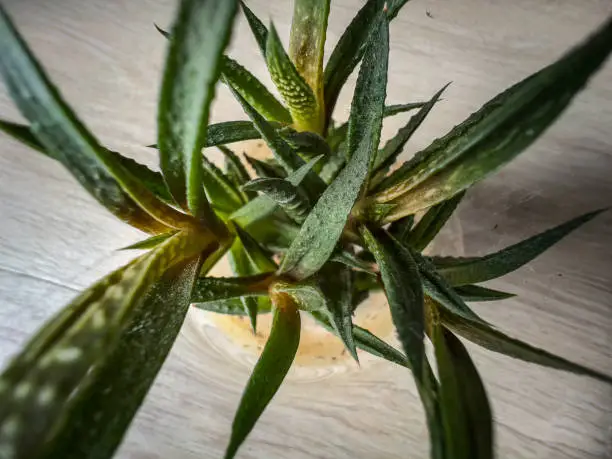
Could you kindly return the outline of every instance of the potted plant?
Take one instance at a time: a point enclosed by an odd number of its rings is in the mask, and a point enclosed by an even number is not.
[[[504,355],[612,383],[612,377],[511,338],[478,316],[467,302],[501,300],[511,295],[477,285],[519,268],[601,211],[593,211],[485,257],[444,258],[422,254],[470,188],[524,151],[558,117],[612,52],[612,19],[561,58],[498,95],[469,118],[396,169],[391,170],[403,148],[443,94],[444,87],[427,102],[385,106],[389,47],[389,23],[408,0],[369,0],[356,15],[323,67],[323,53],[330,0],[296,0],[289,50],[285,50],[273,26],[266,27],[247,6],[235,0],[181,0],[172,30],[164,33],[169,40],[158,114],[159,173],[102,146],[55,89],[4,11],[0,8],[0,72],[27,125],[1,121],[1,130],[63,164],[93,197],[119,218],[150,235],[132,247],[147,251],[86,289],[38,331],[0,376],[0,458],[111,458],[174,342],[189,306],[248,317],[254,331],[260,314],[272,314],[270,335],[246,387],[234,419],[226,458],[233,458],[288,373],[299,345],[302,314],[310,317],[341,339],[348,353],[358,361],[358,348],[411,371],[424,407],[433,458],[489,458],[494,456],[493,422],[485,388],[459,336]],[[246,16],[283,103],[242,66],[224,54],[239,7]],[[356,309],[372,291],[384,291],[401,346],[400,351],[351,320]],[[209,108],[217,82],[228,85],[250,120],[209,124]],[[235,141],[262,138],[274,154],[270,160],[248,159],[257,176],[253,178],[230,146]],[[348,123],[335,123],[332,117],[339,91],[361,62]],[[383,117],[414,110],[409,122],[381,147],[379,143]],[[209,277],[210,269],[227,254],[236,277]],[[226,157],[223,170],[202,155],[203,147],[218,146]],[[425,341],[433,343],[435,358],[426,357]]]

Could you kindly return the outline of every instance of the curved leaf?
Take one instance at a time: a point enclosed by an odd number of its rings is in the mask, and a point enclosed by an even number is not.
[[[260,160],[256,158],[250,156],[245,153],[244,155],[246,160],[254,170],[257,176],[263,178],[285,178],[287,174],[285,170],[275,161],[271,161],[270,159],[264,160]]]
[[[230,459],[234,457],[238,449],[251,431],[259,418],[280,387],[294,359],[299,344],[300,334],[300,315],[295,305],[287,295],[273,295],[274,314],[271,331],[267,342],[248,382],[243,394],[232,425],[232,431],[230,441],[225,454],[225,459]]]
[[[446,450],[447,456],[456,459],[490,459],[494,457],[494,437],[492,413],[485,388],[473,362],[464,346],[452,333],[440,326],[435,326],[433,338],[440,382],[439,395],[441,416],[443,421]]]
[[[259,178],[252,181],[243,186],[243,190],[250,190],[262,192],[271,199],[283,209],[291,219],[300,224],[304,221],[311,207],[308,198],[296,187],[286,180],[275,178]]]
[[[214,88],[221,72],[223,52],[229,41],[238,4],[237,0],[181,0],[169,45],[158,111],[158,142],[162,170],[171,192],[176,201],[200,219],[209,219],[214,222],[215,216],[206,199],[203,186],[203,173],[200,150],[205,147],[210,104],[214,96]]]
[[[110,457],[117,445],[165,357],[181,324],[188,305],[187,298],[199,264],[190,261],[198,258],[200,252],[210,253],[219,247],[211,234],[180,232],[150,252],[145,254],[101,280],[85,291],[47,323],[12,361],[0,377],[0,432],[0,449],[14,459],[53,457]],[[131,361],[117,352],[129,343],[139,346],[128,348],[137,363],[143,354],[150,354],[152,361],[133,368],[126,363],[125,369],[113,365],[117,359]],[[125,403],[103,404],[93,395],[104,388],[104,400],[118,400],[124,398]],[[68,434],[84,428],[88,441]],[[112,367],[113,385],[108,385],[108,370]],[[161,279],[162,285],[149,289]],[[64,453],[59,455],[53,453],[57,448]],[[123,387],[129,380],[130,390]],[[156,292],[146,297],[147,291]]]
[[[359,75],[351,110],[351,123],[349,131],[349,149],[351,157],[347,165],[321,196],[302,226],[299,234],[285,255],[281,267],[281,272],[289,273],[299,279],[306,278],[318,271],[332,254],[340,238],[352,209],[367,181],[370,166],[379,142],[386,89],[389,44],[388,39],[388,23],[382,11],[378,16],[377,28],[367,49]]]
[[[328,156],[332,154],[329,146],[326,141],[322,137],[315,133],[305,131],[301,132],[295,131],[290,128],[284,128],[281,133],[284,139],[293,147],[296,152],[300,153],[309,159],[318,155]]]
[[[252,11],[246,5],[244,1],[240,0],[240,4],[253,34],[261,51],[262,56],[266,57],[266,47],[267,41],[268,31],[266,27]]]
[[[161,202],[122,166],[116,155],[103,148],[82,123],[78,120],[33,56],[4,11],[0,7],[0,72],[4,78],[11,95],[24,117],[30,122],[33,137],[25,136],[30,144],[35,137],[37,147],[42,146],[49,155],[59,160],[91,195],[121,220],[150,233],[166,232],[168,228],[185,226],[190,219]],[[12,128],[13,135],[18,133]]]
[[[456,286],[482,282],[500,277],[517,269],[532,260],[571,232],[600,214],[604,210],[597,210],[583,215],[502,250],[498,252],[481,257],[462,259],[433,259],[438,271],[451,285]]]
[[[535,141],[557,118],[607,58],[612,50],[612,17],[601,28],[581,44],[556,62],[513,86],[496,97],[441,139],[437,140],[396,171],[381,185],[383,189],[376,195],[376,202],[397,204],[396,210],[386,218],[387,222],[429,207],[450,197],[489,175],[514,158]]]
[[[445,326],[454,332],[468,340],[491,351],[503,354],[521,360],[543,366],[590,377],[612,385],[612,376],[593,370],[550,353],[542,349],[537,348],[517,339],[508,336],[485,323],[471,320],[457,315],[447,310],[440,309],[440,316]]]

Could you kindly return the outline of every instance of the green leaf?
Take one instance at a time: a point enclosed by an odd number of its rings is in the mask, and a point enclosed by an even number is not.
[[[340,263],[359,271],[365,272],[371,275],[375,275],[373,267],[371,263],[362,259],[358,257],[354,254],[346,250],[342,250],[333,255],[330,260],[335,262]]]
[[[204,258],[218,247],[211,234],[180,232],[159,246],[99,281],[81,294],[47,323],[12,361],[0,377],[0,430],[6,434],[0,438],[0,448],[4,457],[23,458],[107,458],[111,457],[158,371],[178,332],[188,306],[189,293],[199,266],[197,259],[201,251]],[[13,435],[5,435],[13,429]]]
[[[410,362],[417,380],[422,380],[423,364],[425,358],[424,337],[424,307],[423,290],[417,265],[409,251],[398,243],[385,230],[379,231],[375,235],[366,228],[362,226],[361,234],[367,247],[373,254],[378,264],[387,299],[390,307],[393,321],[403,348]]]
[[[402,152],[406,144],[420,126],[437,102],[444,91],[450,83],[443,87],[414,115],[410,119],[407,124],[400,129],[393,138],[388,141],[382,149],[378,151],[374,162],[373,171],[377,171],[390,167]]]
[[[328,314],[329,310],[326,303],[326,297],[315,282],[309,280],[301,283],[278,281],[270,289],[272,295],[277,294],[287,295],[296,305],[299,309],[309,312],[319,312]]]
[[[285,124],[292,124],[291,114],[270,92],[255,76],[238,63],[225,55],[222,61],[222,71],[223,79],[234,88],[263,116],[270,121],[274,121]]]
[[[489,175],[514,158],[535,141],[557,118],[607,58],[612,49],[612,19],[609,19],[600,29],[580,45],[554,63],[513,86],[490,101],[480,110],[452,130],[444,137],[434,142],[392,174],[382,185],[383,189],[376,196],[376,202],[397,204],[396,210],[386,218],[386,222],[427,208],[450,197]]]
[[[313,90],[300,74],[284,49],[273,24],[272,23],[267,38],[266,51],[265,55],[268,68],[271,78],[288,107],[297,130],[311,131],[321,133],[323,129],[319,107]]]
[[[458,294],[439,273],[431,262],[417,252],[412,251],[412,254],[418,266],[424,289],[427,295],[439,303],[441,307],[451,312],[467,319],[476,321],[483,322],[469,307]]]
[[[166,61],[158,112],[158,142],[160,153],[161,167],[171,192],[177,202],[189,210],[200,219],[214,219],[214,213],[207,202],[203,186],[203,171],[200,151],[205,147],[210,104],[214,96],[214,88],[222,68],[223,52],[229,41],[238,4],[237,0],[227,0],[220,2],[213,0],[182,0],[174,24]]]
[[[414,110],[423,108],[430,102],[410,102],[412,103],[387,105],[384,111],[384,118],[388,117]]]
[[[464,191],[440,203],[429,209],[423,216],[409,234],[405,240],[406,244],[418,251],[422,252],[436,236],[451,216],[465,195]]]
[[[272,272],[248,276],[232,278],[222,278],[206,277],[197,279],[191,294],[191,302],[197,304],[211,303],[248,296],[266,296],[268,293],[268,288],[274,277]]]
[[[299,224],[303,223],[311,207],[310,203],[306,195],[286,180],[275,178],[259,178],[252,181],[243,186],[243,190],[249,190],[262,192],[280,206],[292,220]]]
[[[281,133],[283,137],[293,148],[296,152],[300,153],[309,159],[315,156],[323,155],[324,156],[330,156],[332,153],[328,144],[321,136],[313,132],[300,132],[296,131],[291,128],[284,128]]]
[[[353,324],[353,337],[358,348],[373,355],[407,368],[411,368],[405,355],[373,334],[368,330]],[[310,312],[318,323],[331,332],[338,335],[338,332],[326,315],[319,312]]]
[[[414,224],[415,216],[413,215],[409,215],[393,222],[390,226],[389,229],[390,234],[402,244],[407,245],[407,239]]]
[[[203,183],[206,194],[215,209],[226,214],[230,214],[244,205],[246,201],[243,198],[240,192],[217,166],[208,160],[205,156],[201,156],[202,166],[202,171]]]
[[[250,193],[242,191],[241,187],[251,179],[245,167],[238,156],[230,149],[222,145],[217,148],[221,151],[225,158],[224,165],[226,177],[240,193],[245,203],[256,197],[256,193]]]
[[[218,314],[240,316],[246,316],[245,307],[240,298],[231,298],[233,299],[215,301],[204,303],[195,303],[191,305],[197,309],[209,312],[213,312]],[[263,310],[262,308],[258,308],[257,314],[267,313],[271,310]]]
[[[245,154],[244,155],[247,161],[255,171],[257,176],[263,178],[285,178],[287,175],[284,169],[274,160],[270,160],[270,157],[266,160],[260,160]]]
[[[172,231],[170,232],[164,233],[157,235],[152,236],[148,238],[137,242],[128,246],[124,247],[118,250],[145,250],[154,248],[164,241],[173,236],[178,232],[176,231]]]
[[[321,290],[325,296],[327,308],[331,319],[334,326],[347,349],[356,362],[359,363],[353,332],[352,313],[353,279],[351,270],[345,266],[339,266],[334,263],[330,263],[323,269],[319,278],[319,283]]]
[[[457,315],[448,310],[440,309],[440,317],[445,326],[462,337],[488,350],[521,360],[543,366],[590,377],[607,383],[612,384],[612,376],[607,375],[572,362],[509,336],[485,323],[468,319]]]
[[[48,155],[59,160],[89,193],[112,213],[122,220],[138,228],[154,234],[168,231],[169,227],[183,227],[189,219],[162,202],[146,189],[144,185],[124,168],[116,155],[103,148],[83,124],[79,121],[56,89],[51,83],[4,11],[0,7],[0,72],[4,78],[10,94],[23,115],[30,123],[32,136],[28,136],[23,129],[15,129],[15,125],[7,127],[15,134],[19,132],[30,145],[35,137],[37,149],[43,148]]]
[[[106,150],[108,155],[112,157],[113,162],[118,163],[144,185],[147,189],[161,200],[168,203],[173,203],[173,199],[170,194],[165,184],[162,176],[157,172],[151,170],[146,166],[139,163],[132,159],[110,150]],[[41,144],[28,126],[1,120],[0,121],[0,130],[6,133],[18,141],[51,158],[62,162],[61,157],[48,150]]]
[[[256,269],[251,262],[245,250],[241,239],[237,237],[234,240],[230,248],[228,255],[228,260],[233,273],[237,276],[252,276],[256,271]],[[240,298],[240,301],[245,312],[249,317],[252,329],[254,333],[256,332],[258,308],[259,304],[258,300],[248,295]]]
[[[294,359],[299,344],[300,334],[300,313],[287,295],[273,296],[274,316],[269,338],[256,365],[244,391],[234,419],[230,441],[225,454],[225,459],[230,459],[234,457],[238,449],[251,431],[259,418],[280,387]]]
[[[500,277],[515,270],[529,262],[574,230],[591,220],[604,210],[597,210],[583,215],[495,253],[481,257],[461,259],[433,259],[438,271],[451,285],[456,286],[482,282]]]
[[[381,11],[386,7],[386,14],[389,20],[393,19],[398,13],[401,8],[409,0],[368,0],[349,25],[344,32],[330,56],[324,71],[325,108],[327,115],[328,124],[334,109],[339,93],[350,75],[364,55],[370,36],[376,33],[378,28],[378,17]]]
[[[318,271],[332,254],[340,238],[352,209],[368,177],[369,167],[379,142],[386,87],[389,44],[388,39],[388,24],[385,16],[381,12],[377,22],[378,26],[367,49],[359,75],[351,110],[351,123],[349,131],[349,151],[352,152],[349,162],[321,196],[302,226],[299,234],[286,254],[281,267],[281,272],[288,273],[300,279],[308,277]]]
[[[266,217],[277,209],[277,204],[272,200],[266,196],[259,196],[242,207],[232,214],[230,218],[242,227],[246,227]],[[311,160],[307,163],[288,175],[287,181],[296,186],[300,185],[320,158],[320,156]]]
[[[485,388],[472,360],[464,346],[452,333],[440,326],[435,326],[433,338],[440,382],[439,395],[447,457],[455,459],[490,459],[494,457],[494,435],[492,414]]]
[[[312,90],[316,100],[321,121],[322,123],[325,117],[324,106],[323,75],[323,65],[324,49],[330,4],[330,0],[295,0],[290,36],[289,55],[299,73]]]
[[[283,252],[287,250],[299,232],[299,227],[288,221],[282,214],[282,219],[273,214],[270,218],[258,220],[248,227],[250,233],[265,247],[269,250],[275,252]]]
[[[254,270],[257,271],[255,274],[263,272],[276,271],[277,267],[276,265],[269,255],[264,251],[256,240],[244,230],[238,226],[235,226],[236,233],[243,245],[245,251]]]
[[[466,285],[455,287],[456,293],[465,301],[472,302],[495,301],[511,298],[517,295],[513,294],[476,285],[470,285]]]
[[[262,56],[266,57],[266,47],[267,41],[268,31],[266,27],[252,11],[247,7],[245,3],[241,0],[240,4],[253,34],[261,51]]]

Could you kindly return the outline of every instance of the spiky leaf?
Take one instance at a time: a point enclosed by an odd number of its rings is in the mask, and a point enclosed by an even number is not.
[[[156,235],[152,236],[148,238],[137,242],[128,246],[124,247],[118,250],[145,250],[154,248],[164,241],[176,234],[177,231],[173,231],[169,232]]]
[[[319,270],[332,254],[341,235],[351,211],[368,177],[369,169],[379,142],[386,88],[389,44],[388,39],[388,22],[383,14],[378,15],[377,28],[367,49],[359,75],[351,109],[351,123],[349,131],[349,147],[351,158],[346,166],[324,192],[302,226],[299,234],[286,254],[281,267],[282,272],[290,273],[298,278],[306,278]]]
[[[259,178],[252,181],[243,186],[243,190],[249,190],[262,192],[271,199],[283,209],[291,219],[300,224],[304,221],[311,207],[307,196],[300,191],[300,189],[292,185],[289,181],[276,178]]]
[[[488,288],[476,285],[468,285],[470,284],[456,287],[454,289],[464,301],[471,302],[498,301],[514,297],[516,294],[509,293]]]
[[[472,360],[462,343],[450,332],[441,326],[434,326],[433,340],[440,382],[439,392],[440,406],[444,428],[444,434],[447,457],[455,459],[490,459],[494,457],[493,427],[492,414],[485,388]]]
[[[574,230],[591,220],[604,210],[597,210],[583,215],[502,250],[482,257],[459,259],[448,258],[434,259],[439,273],[452,285],[457,286],[482,282],[500,277],[515,270],[529,262]]]
[[[138,228],[151,233],[165,232],[171,227],[183,227],[189,219],[163,203],[136,178],[126,170],[116,156],[101,146],[94,137],[78,119],[56,89],[51,83],[2,8],[0,8],[0,71],[7,85],[9,92],[23,115],[31,124],[31,132],[39,145],[51,156],[59,160],[91,195],[116,216]],[[25,135],[31,145],[33,139],[22,130],[11,129],[13,134]]]
[[[232,459],[281,385],[294,359],[299,344],[300,334],[300,317],[298,309],[289,296],[279,294],[273,296],[274,312],[271,331],[267,342],[248,382],[243,394],[232,425],[232,431],[230,441],[225,454],[225,459]]]
[[[206,138],[210,104],[214,96],[214,88],[221,72],[223,52],[229,41],[238,4],[237,0],[228,0],[221,2],[213,0],[182,0],[177,14],[167,55],[158,112],[158,144],[160,152],[161,167],[171,192],[177,202],[189,210],[200,219],[215,219],[207,201],[202,184],[203,178],[201,151],[206,144]]]
[[[200,159],[202,163],[202,169],[203,185],[207,196],[215,209],[226,214],[230,214],[241,207],[245,202],[239,190],[232,183],[229,179],[216,165],[209,161],[206,157],[202,156]]]
[[[542,349],[537,348],[517,339],[511,337],[483,322],[475,321],[457,315],[448,310],[440,309],[440,317],[445,326],[464,338],[491,351],[499,353],[521,360],[543,366],[590,377],[612,384],[612,376],[607,375],[562,358]]]
[[[191,302],[197,304],[209,303],[249,296],[263,296],[267,295],[269,285],[274,278],[273,273],[264,273],[262,274],[232,278],[223,278],[207,277],[197,279],[191,295]]]
[[[254,36],[264,58],[266,54],[266,47],[267,41],[268,31],[266,27],[260,19],[247,7],[245,3],[241,0],[240,4],[244,13],[248,23]]]
[[[323,121],[319,115],[319,110],[315,94],[312,89],[300,74],[287,54],[273,25],[271,25],[267,38],[266,51],[267,66],[272,80],[288,106],[297,129],[321,133],[323,128]]]
[[[185,260],[197,258],[201,250],[210,253],[218,246],[211,235],[181,232],[164,242],[156,249],[140,257],[101,280],[85,291],[47,323],[12,361],[0,377],[0,386],[4,388],[0,395],[0,451],[12,451],[7,455],[16,459],[51,457],[110,457],[145,394],[174,339],[186,311],[188,295],[198,265]],[[129,343],[141,345],[128,348],[135,361],[141,361],[142,353],[151,353],[151,365],[115,367],[116,359],[130,361],[129,357],[123,357],[117,352]],[[123,397],[125,403],[103,404],[95,397],[103,388],[106,392],[103,399],[117,401]],[[161,284],[153,288],[158,293],[142,299],[152,286],[162,278]],[[83,428],[86,439],[68,434]],[[109,370],[112,366],[113,385],[108,386]],[[175,289],[164,291],[172,281],[177,283]],[[170,302],[160,304],[159,293]],[[52,454],[56,447],[64,454]],[[140,328],[147,330],[135,333]]]
[[[385,220],[390,221],[429,207],[450,197],[489,175],[518,155],[542,134],[558,117],[606,59],[612,50],[612,17],[596,33],[556,62],[513,86],[490,101],[481,109],[392,174],[383,184],[383,189],[376,197],[377,202],[393,202],[398,206]]]

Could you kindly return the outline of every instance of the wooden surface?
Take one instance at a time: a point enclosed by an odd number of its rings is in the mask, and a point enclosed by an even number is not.
[[[454,81],[441,104],[406,151],[411,154],[462,119],[503,88],[549,62],[612,13],[611,0],[513,0],[413,0],[393,24],[389,104],[426,99],[447,81]],[[114,250],[142,237],[107,214],[58,164],[0,136],[0,362],[5,362],[38,326],[83,287],[131,256]],[[153,22],[167,26],[175,3],[169,0],[2,0],[68,100],[103,143],[153,165],[156,161],[153,152],[142,147],[155,139],[155,108],[165,41],[154,31]],[[467,254],[478,254],[499,248],[586,211],[612,205],[612,65],[608,64],[554,127],[511,166],[474,189],[460,209]],[[361,459],[426,458],[427,448],[423,415],[409,373],[385,363],[366,363],[359,371],[353,370],[315,381],[293,380],[283,387],[240,453],[240,458],[355,458]],[[608,212],[526,267],[491,285],[520,294],[517,300],[475,306],[482,315],[514,335],[579,362],[612,373],[612,213]],[[524,364],[471,347],[491,396],[498,427],[499,458],[612,458],[612,389],[592,380]],[[127,436],[118,456],[131,459],[160,458],[185,459],[220,458],[229,434],[231,419],[250,368],[211,347],[202,334],[202,316],[191,313],[168,361]],[[266,75],[257,49],[242,20],[233,42],[232,55],[261,77]],[[272,16],[282,36],[287,37],[291,3],[254,0],[249,3],[261,17]],[[333,0],[329,41],[334,43],[362,1]],[[222,87],[213,111],[215,120],[244,119],[240,109]],[[0,88],[0,114],[3,118],[20,119],[4,90]],[[347,114],[350,92],[343,93],[340,116]],[[385,124],[386,136],[399,126],[401,117]]]

